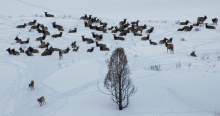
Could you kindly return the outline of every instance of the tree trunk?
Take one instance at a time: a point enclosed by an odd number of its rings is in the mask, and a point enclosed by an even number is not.
[[[119,110],[122,110],[123,109],[122,102],[122,88],[121,77],[119,77]]]

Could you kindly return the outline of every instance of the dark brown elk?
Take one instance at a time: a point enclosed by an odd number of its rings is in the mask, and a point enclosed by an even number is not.
[[[150,45],[157,45],[157,43],[155,42],[153,42],[150,40],[149,39]]]
[[[79,46],[77,46],[76,49],[73,49],[73,52],[77,52],[79,48]]]
[[[100,46],[100,51],[109,51],[109,47],[108,49],[105,45],[104,47]]]
[[[75,41],[71,44],[72,48],[76,48],[77,46],[76,45],[76,41]]]
[[[36,21],[35,19],[33,22],[29,22],[28,25],[35,25]]]
[[[82,35],[82,40],[85,41],[89,44],[94,43],[94,40],[90,39],[91,38],[86,38],[83,36]]]
[[[17,37],[13,40],[16,40],[16,43],[20,43],[22,40]]]
[[[147,37],[142,37],[141,39],[142,41],[147,40],[149,40],[150,34],[148,34]]]
[[[216,18],[212,19],[213,24],[217,25],[218,20],[219,19]]]
[[[63,54],[61,50],[59,50],[59,60],[63,59]]]
[[[187,19],[186,22],[180,22],[179,25],[188,25],[188,23],[190,23]]]
[[[73,28],[75,29],[73,30],[70,29],[68,33],[76,33],[77,32],[77,28]]]
[[[48,27],[45,27],[43,24],[39,26],[45,31],[48,31]]]
[[[65,48],[67,49],[61,50],[62,54],[65,54],[69,52],[70,48],[69,47]]]
[[[59,33],[61,34],[55,34],[51,36],[53,38],[62,37],[62,32]]]
[[[28,50],[25,51],[25,52],[27,56],[33,56],[33,53]]]
[[[52,45],[49,49],[52,51],[60,51],[62,49],[57,48],[53,48]]]
[[[199,26],[200,23],[198,22],[192,25],[193,26]]]
[[[94,33],[96,32],[91,32],[94,39],[95,37],[96,39],[96,41],[101,41],[103,37],[103,34],[100,35],[96,34]]]
[[[34,90],[34,81],[32,80],[30,84],[29,83],[29,87],[32,89],[30,90]]]
[[[124,37],[120,37],[118,36],[117,38],[116,34],[113,34],[114,38],[114,40],[122,40],[122,41],[126,39]]]
[[[44,96],[41,97],[36,100],[39,102],[40,106],[45,105],[43,104],[47,104],[46,103]]]
[[[54,15],[50,14],[46,13],[48,12],[43,12],[45,13],[45,17],[54,17]]]
[[[172,43],[172,39],[174,38],[169,38],[171,39],[167,40],[167,43]]]
[[[152,33],[154,29],[154,27],[152,27],[145,32],[147,33]]]
[[[193,27],[191,24],[189,28],[189,26],[184,26],[183,29],[184,27],[184,31],[187,31],[185,32],[190,31],[191,31]]]
[[[51,34],[47,31],[43,31],[43,34],[45,35],[49,35]]]
[[[172,44],[168,44],[166,41],[165,45],[167,48],[167,54],[168,52],[168,48],[170,51],[170,53],[174,53],[174,45]]]
[[[17,28],[24,28],[28,25],[25,23],[22,25],[18,25]]]
[[[205,17],[199,17],[197,18],[197,22],[199,22],[201,24],[205,23],[204,22],[207,18],[207,16],[203,16]]]
[[[30,46],[26,51],[28,51],[32,53],[39,53],[39,50],[35,49]]]
[[[190,53],[190,56],[195,57],[197,57],[197,54],[196,56],[195,51],[192,51],[191,55]]]
[[[89,18],[88,19],[87,14],[84,14],[86,15],[79,18],[82,20],[88,20]]]
[[[206,29],[217,29],[213,26],[211,26],[206,23],[205,22]]]
[[[47,35],[43,35],[43,37],[40,37],[36,38],[36,41],[40,41],[45,40],[46,36]]]
[[[9,55],[19,55],[21,54],[17,51],[14,50],[16,49],[11,49],[9,48],[5,51],[8,51]]]
[[[133,32],[134,36],[142,36],[142,34],[140,33],[134,32],[134,34]]]
[[[123,25],[125,24],[127,19],[122,20],[124,21],[119,22],[120,27],[121,26],[125,26]]]
[[[20,46],[19,51],[20,49],[20,53],[24,53],[24,51]]]
[[[147,28],[147,27],[146,23],[144,26],[138,26],[138,25],[134,28],[140,31],[142,31]]]
[[[115,26],[115,30],[112,30],[111,33],[117,33],[119,30],[117,26]]]
[[[53,27],[58,29],[60,31],[64,31],[63,26],[55,24],[57,23],[55,22],[53,22],[52,25]]]
[[[31,29],[39,29],[40,25],[39,23],[36,25],[31,26]]]
[[[132,25],[138,25],[139,21],[138,19],[136,22],[131,22]]]
[[[46,42],[41,41],[41,45],[39,45],[39,48],[49,48],[47,47],[51,44],[49,42],[45,43]]]
[[[112,30],[114,27],[115,26],[110,26],[112,27],[108,28],[108,30]]]
[[[87,50],[87,52],[93,52],[94,48],[93,46],[92,48]]]
[[[20,41],[20,44],[28,44],[29,42],[30,37],[29,39],[28,37],[26,41]]]
[[[107,45],[103,44],[99,44],[97,41],[96,43],[96,47],[105,47]]]
[[[47,49],[40,55],[43,56],[52,55],[53,51],[53,49],[49,49],[45,48]]]
[[[163,38],[165,39],[159,41],[159,44],[165,44],[166,43],[168,39],[167,38]]]

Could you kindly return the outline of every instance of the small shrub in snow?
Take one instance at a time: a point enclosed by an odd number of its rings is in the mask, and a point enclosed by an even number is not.
[[[196,31],[200,31],[200,29],[198,28],[193,29]]]
[[[152,65],[150,68],[150,70],[160,71],[161,69],[160,68],[160,64],[156,65]]]
[[[188,63],[188,67],[191,67],[192,65],[192,63]]]
[[[177,64],[176,62],[176,68],[179,69],[180,69],[181,65],[181,64],[180,60]]]
[[[181,38],[181,41],[187,41],[183,38]]]

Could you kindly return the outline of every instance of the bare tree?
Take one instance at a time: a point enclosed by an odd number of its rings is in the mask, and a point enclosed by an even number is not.
[[[132,83],[132,81],[130,77],[129,78],[130,73],[128,65],[127,57],[126,56],[123,48],[116,48],[113,53],[110,59],[110,61],[108,65],[108,72],[106,76],[104,81],[104,85],[108,91],[109,91],[113,101],[119,106],[119,110],[123,110],[122,109],[127,107],[129,103],[129,97],[136,92],[135,86]]]

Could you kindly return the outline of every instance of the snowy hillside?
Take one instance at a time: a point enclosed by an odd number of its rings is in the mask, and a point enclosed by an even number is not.
[[[76,1],[66,0],[61,1],[57,0],[2,0],[0,7],[0,83],[0,116],[90,116],[120,116],[124,115],[133,116],[220,116],[220,91],[219,87],[220,77],[220,24],[212,25],[212,18],[220,18],[219,0],[213,0],[209,1],[203,0],[187,0],[183,1],[179,0],[159,0],[155,1],[145,0],[123,0],[119,1],[113,0],[74,0]],[[107,62],[116,47],[123,47],[127,56],[133,84],[138,88],[137,92],[131,97],[129,106],[121,111],[119,111],[117,106],[111,99],[111,97],[104,94],[99,91],[97,85],[102,91],[107,92],[104,87],[103,82],[107,72]],[[147,29],[143,30],[142,36],[135,36],[131,33],[126,34],[125,41],[115,40],[110,30],[105,33],[90,29],[84,26],[84,21],[79,18],[85,14],[89,14],[100,19],[104,22],[108,23],[107,28],[114,26],[119,26],[119,22],[126,18],[129,23],[140,19],[139,25],[147,24]],[[40,41],[35,41],[36,38],[44,36],[33,29],[30,30],[31,26],[27,26],[19,29],[15,27],[34,20],[48,27],[50,35],[46,37],[45,42],[49,42],[51,47],[63,49],[70,48],[69,53],[63,55],[63,59],[59,61],[59,54],[56,50],[52,55],[46,56],[40,56],[46,48],[38,48]],[[194,28],[188,32],[183,31],[179,32],[176,30],[183,27],[178,22],[190,21],[189,25],[196,23],[198,17],[202,17],[205,15],[208,17],[205,22],[217,28],[213,30],[206,29],[205,24]],[[149,40],[142,41],[141,37],[147,36],[146,31],[152,27],[154,27],[154,31],[150,35],[151,40],[158,43],[165,38],[173,38],[174,54],[167,53],[167,49],[164,44],[150,45]],[[110,51],[102,51],[94,44],[88,44],[82,41],[82,35],[94,39],[91,32],[98,34],[103,34],[103,38],[99,43],[106,44]],[[19,56],[11,55],[5,50],[9,48],[19,51],[20,46],[25,50],[30,46],[40,51],[32,56],[28,56],[22,52]],[[63,35],[59,38],[52,38],[51,35],[59,33],[58,29],[53,28],[52,21],[64,27]],[[13,39],[17,36],[23,40],[30,38],[29,44],[19,44]],[[45,96],[46,104],[41,107],[37,101],[41,96]],[[76,53],[72,51],[71,43],[75,41],[79,49]],[[35,80],[35,89],[31,90],[28,86],[31,80]],[[56,15],[54,18],[45,17],[44,12]],[[77,27],[77,33],[68,33],[69,29],[73,29]],[[198,57],[191,57],[190,53],[195,50]],[[86,51],[94,46],[94,51],[90,53]],[[159,70],[153,70],[151,66],[159,66]],[[99,25],[97,22],[92,25]],[[118,36],[120,32],[116,34]]]

